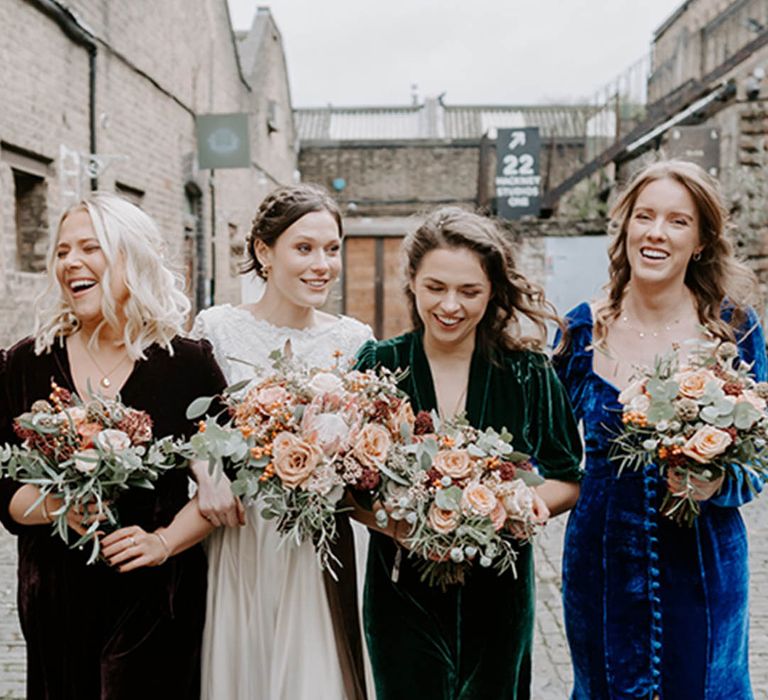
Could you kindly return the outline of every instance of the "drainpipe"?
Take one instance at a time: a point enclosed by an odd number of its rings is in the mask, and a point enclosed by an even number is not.
[[[91,155],[95,155],[97,150],[96,133],[96,108],[97,48],[96,38],[88,29],[84,27],[70,10],[55,0],[26,0],[30,5],[54,21],[68,38],[88,51],[89,58],[89,146]],[[96,174],[92,174],[90,181],[91,190],[98,190],[98,180]]]

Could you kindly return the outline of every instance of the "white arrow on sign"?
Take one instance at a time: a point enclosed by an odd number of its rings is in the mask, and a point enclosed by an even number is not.
[[[511,135],[509,144],[508,145],[508,150],[513,150],[519,146],[524,146],[526,142],[526,135],[524,131],[514,131]]]

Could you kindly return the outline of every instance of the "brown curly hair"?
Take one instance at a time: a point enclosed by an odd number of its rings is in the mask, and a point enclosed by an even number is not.
[[[337,224],[340,238],[343,234],[342,216],[338,205],[325,188],[319,185],[310,183],[302,183],[297,185],[282,186],[272,191],[262,202],[253,220],[251,230],[246,241],[247,258],[241,268],[242,275],[253,272],[264,278],[263,267],[255,253],[255,243],[260,240],[270,248],[285,230],[308,213],[326,211],[331,214]]]
[[[418,313],[411,285],[426,254],[433,250],[443,248],[451,249],[464,248],[476,253],[491,285],[491,297],[483,317],[478,325],[476,345],[493,361],[502,351],[528,349],[541,351],[545,348],[547,335],[547,321],[555,322],[562,330],[563,325],[554,308],[546,299],[542,288],[528,280],[516,267],[512,244],[496,223],[488,218],[454,207],[442,207],[433,212],[418,229],[406,236],[403,245],[406,284],[404,290],[409,306],[412,323],[415,329],[423,329],[423,322]],[[524,335],[520,322],[524,320],[535,329],[532,335]]]
[[[734,257],[732,245],[725,235],[728,222],[728,214],[717,182],[695,163],[677,160],[667,160],[654,163],[644,168],[634,176],[610,211],[610,230],[615,236],[609,247],[609,281],[605,287],[607,298],[596,307],[594,327],[594,343],[598,348],[604,344],[608,327],[620,315],[623,298],[631,278],[631,269],[627,253],[628,224],[631,219],[635,204],[643,188],[652,182],[668,178],[684,186],[693,199],[698,213],[700,243],[703,247],[699,259],[689,261],[684,282],[694,295],[700,323],[717,337],[726,340],[734,340],[734,329],[743,324],[747,305],[756,303],[758,296],[757,281],[752,271]],[[721,308],[725,300],[735,308],[730,324],[721,319]]]

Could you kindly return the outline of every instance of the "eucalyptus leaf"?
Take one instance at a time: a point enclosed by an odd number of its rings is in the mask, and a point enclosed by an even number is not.
[[[205,414],[209,409],[213,401],[214,397],[199,397],[191,402],[186,411],[186,418],[189,420],[193,420]]]
[[[457,486],[453,486],[443,489],[438,489],[435,494],[435,502],[438,508],[445,510],[455,511],[459,510],[462,496],[462,490]]]
[[[674,406],[669,402],[664,402],[653,399],[651,402],[647,415],[647,419],[649,423],[654,424],[664,420],[670,421],[676,416]]]
[[[517,469],[514,475],[530,487],[535,487],[545,483],[545,479],[535,472],[521,469]]]
[[[246,387],[251,383],[252,379],[244,379],[229,386],[225,388],[224,393],[226,395],[232,395],[237,393]]]
[[[383,475],[390,479],[398,484],[405,486],[409,486],[410,484],[409,480],[396,473],[387,466],[385,462],[379,463],[379,469]],[[431,459],[430,462],[431,465]]]

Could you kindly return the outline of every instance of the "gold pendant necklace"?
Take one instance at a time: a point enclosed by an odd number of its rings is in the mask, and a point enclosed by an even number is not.
[[[123,355],[117,364],[112,367],[109,371],[105,372],[88,347],[88,345],[81,336],[80,339],[84,349],[92,362],[102,376],[100,377],[99,383],[105,390],[111,387],[112,383],[109,377],[121,366],[128,356],[127,352],[123,354]]]

